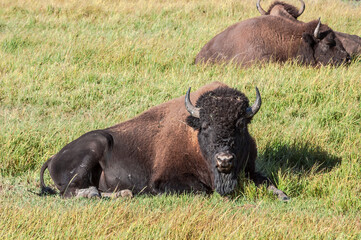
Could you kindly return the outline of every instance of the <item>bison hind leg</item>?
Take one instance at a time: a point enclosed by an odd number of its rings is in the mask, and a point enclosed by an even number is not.
[[[100,197],[99,188],[99,183],[102,169],[99,163],[95,163],[98,158],[92,157],[92,160],[87,162],[86,165],[84,162],[77,167],[73,176],[66,185],[64,184],[60,189],[60,193],[63,197],[67,198],[72,197],[84,197],[89,198],[96,197]]]
[[[49,166],[49,171],[51,176],[60,192],[61,195],[66,198],[76,196],[81,196],[89,194],[93,196],[99,195],[99,193],[93,193],[94,188],[98,191],[102,170],[102,163],[106,162],[111,157],[112,142],[112,138],[108,133],[99,130],[87,133],[64,147],[53,159]],[[81,189],[89,189],[83,191]]]

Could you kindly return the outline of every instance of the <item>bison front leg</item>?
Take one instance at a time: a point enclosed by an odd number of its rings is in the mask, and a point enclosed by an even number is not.
[[[101,193],[101,196],[104,198],[111,198],[113,199],[121,197],[122,198],[132,198],[133,196],[133,195],[132,191],[128,189],[125,189],[117,192],[107,193],[108,192]]]
[[[258,186],[262,184],[266,184],[268,190],[278,197],[279,200],[284,201],[289,201],[290,199],[284,192],[275,187],[273,183],[267,178],[265,177],[261,174],[257,172],[252,173],[254,174],[250,174],[250,178],[255,182],[256,186]]]
[[[127,189],[116,192],[110,193],[99,193],[98,189],[96,187],[92,186],[91,187],[82,189],[76,189],[75,192],[75,197],[78,198],[111,198],[113,199],[121,197],[124,198],[132,198],[133,196],[132,191]]]

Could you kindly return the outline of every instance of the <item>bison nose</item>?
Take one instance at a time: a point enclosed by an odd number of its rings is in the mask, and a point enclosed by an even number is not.
[[[222,153],[217,153],[215,156],[217,167],[220,172],[228,173],[231,169],[233,164],[232,164],[234,157],[234,155],[230,153],[224,152],[220,152]]]

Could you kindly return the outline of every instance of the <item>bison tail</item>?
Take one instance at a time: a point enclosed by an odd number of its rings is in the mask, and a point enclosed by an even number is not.
[[[37,195],[41,196],[48,195],[52,195],[56,194],[56,191],[49,187],[45,186],[44,179],[44,177],[43,176],[45,171],[48,167],[49,162],[52,160],[53,156],[49,158],[43,165],[40,172],[40,184],[41,190],[39,194]]]

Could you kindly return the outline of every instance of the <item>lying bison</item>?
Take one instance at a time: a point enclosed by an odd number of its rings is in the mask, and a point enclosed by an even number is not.
[[[290,20],[284,17],[266,15],[246,20],[232,25],[209,41],[201,50],[195,58],[195,63],[216,63],[233,62],[242,66],[248,66],[258,62],[266,62],[271,61],[280,62],[284,62],[290,59],[296,59],[299,63],[307,65],[331,64],[336,66],[350,62],[350,57],[343,47],[342,44],[335,35],[332,29],[318,21],[314,21],[306,23]]]
[[[299,10],[295,7],[289,4],[282,2],[276,1],[271,4],[267,12],[261,7],[260,0],[258,0],[256,6],[261,15],[267,15],[278,16],[287,18],[291,20],[298,21],[297,19],[304,11],[305,7],[305,3],[301,0],[300,0],[302,5]],[[361,38],[356,35],[352,35],[340,32],[334,31],[336,36],[341,42],[348,54],[352,57],[356,56],[361,55]]]
[[[151,194],[168,193],[197,192],[211,193],[215,190],[222,195],[231,194],[237,186],[240,172],[244,171],[257,185],[263,183],[268,184],[268,188],[282,200],[288,200],[287,196],[281,191],[276,188],[264,177],[255,171],[255,162],[257,154],[256,144],[248,131],[248,125],[261,106],[261,97],[257,89],[257,99],[251,107],[247,98],[244,94],[221,83],[215,82],[201,88],[192,94],[193,101],[197,99],[196,106],[192,105],[190,98],[190,88],[185,96],[175,99],[152,108],[136,117],[130,120],[105,129],[88,132],[67,145],[45,163],[41,169],[40,177],[42,193],[56,193],[50,188],[45,186],[43,178],[45,168],[49,169],[50,175],[61,194],[65,197],[75,196],[89,189],[95,189],[95,196],[100,196],[99,192],[110,193],[129,188],[134,194],[147,193]]]

